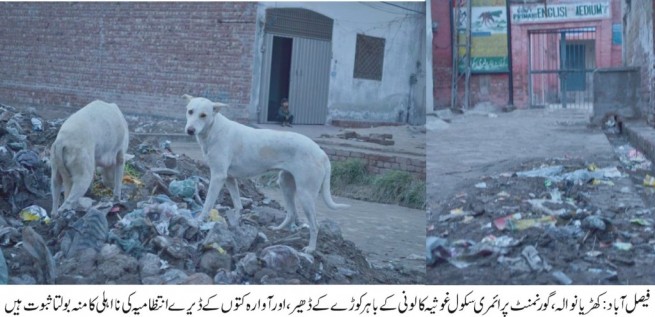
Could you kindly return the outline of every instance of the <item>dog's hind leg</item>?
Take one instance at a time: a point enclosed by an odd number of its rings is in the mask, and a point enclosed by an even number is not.
[[[51,216],[57,215],[57,211],[59,206],[62,188],[62,183],[63,181],[61,176],[58,172],[56,168],[53,163],[51,174],[51,187],[52,203]]]
[[[315,205],[316,194],[311,194],[313,192],[302,189],[300,189],[297,193],[300,202],[307,218],[309,226],[310,235],[309,239],[309,243],[307,247],[303,248],[303,251],[307,253],[311,253],[315,251],[317,243],[318,227],[316,218]]]
[[[61,207],[59,208],[59,212],[77,207],[79,199],[84,196],[86,192],[91,184],[93,179],[93,174],[88,172],[89,170],[88,168],[79,175],[73,176],[72,182],[72,186],[68,195]],[[89,169],[92,171],[94,169]]]
[[[296,187],[294,179],[292,175],[288,172],[284,171],[280,171],[278,178],[278,183],[282,191],[284,199],[286,214],[284,221],[278,226],[271,227],[272,230],[279,230],[288,227],[293,224],[296,225],[297,213],[295,205],[295,197]]]
[[[238,185],[236,178],[228,176],[225,183],[229,193],[232,200],[234,209],[238,210],[242,210],[243,206],[241,201],[240,196]]]
[[[101,176],[102,176],[101,180],[103,185],[108,188],[113,188],[114,184],[114,174],[115,172],[113,167],[109,166],[105,167],[102,167],[101,172]]]
[[[124,157],[124,153],[121,151],[119,151],[116,157],[116,161],[114,166],[112,166],[113,173],[112,178],[113,176],[113,195],[119,202],[121,198],[122,181],[124,173],[124,164],[125,162]]]

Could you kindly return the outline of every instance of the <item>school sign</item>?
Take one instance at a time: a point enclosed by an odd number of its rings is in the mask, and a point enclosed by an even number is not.
[[[511,21],[516,24],[525,23],[541,23],[556,22],[611,18],[611,9],[609,1],[601,2],[575,3],[564,4],[533,5],[511,5]]]

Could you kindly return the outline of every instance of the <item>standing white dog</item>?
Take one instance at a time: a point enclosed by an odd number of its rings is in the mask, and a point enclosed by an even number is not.
[[[103,183],[109,187],[113,187],[113,195],[120,200],[125,157],[129,141],[128,125],[117,105],[97,100],[87,105],[69,117],[61,127],[51,149],[51,169],[52,215],[56,216],[60,211],[75,208],[79,200],[87,191],[93,180],[96,166],[103,167]],[[59,207],[62,184],[64,188],[64,203]]]
[[[303,250],[311,254],[316,248],[318,229],[315,212],[315,201],[320,191],[326,204],[331,209],[350,207],[348,205],[335,203],[332,199],[330,189],[331,164],[327,154],[314,142],[309,138],[297,133],[264,129],[254,129],[230,120],[219,113],[219,109],[228,105],[205,99],[184,95],[188,100],[185,131],[190,135],[195,135],[210,168],[211,175],[209,188],[200,219],[204,219],[213,206],[224,183],[229,191],[235,209],[239,210],[243,209],[236,180],[241,177],[252,177],[270,170],[280,170],[278,182],[282,190],[287,210],[285,220],[273,230],[278,230],[294,224],[297,216],[294,199],[297,196],[308,219],[310,234],[309,245]]]

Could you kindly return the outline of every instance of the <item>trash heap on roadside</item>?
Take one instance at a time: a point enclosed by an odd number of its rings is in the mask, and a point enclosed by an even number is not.
[[[638,270],[639,266],[655,259],[655,237],[653,233],[653,206],[645,206],[642,200],[634,199],[635,190],[625,170],[635,168],[648,169],[652,165],[641,153],[632,148],[623,148],[618,153],[622,164],[618,166],[608,163],[604,165],[573,159],[561,159],[527,163],[510,172],[484,177],[441,204],[428,221],[426,247],[426,259],[429,266],[441,266],[441,274],[449,274],[448,270],[470,270],[460,274],[476,276],[471,270],[486,272],[486,276],[506,274],[512,284],[556,283],[569,284],[627,283],[620,274],[626,270]],[[485,279],[479,283],[491,283]]]
[[[241,180],[239,186],[244,207],[237,222],[229,221],[231,201],[225,189],[205,222],[197,220],[208,186],[209,169],[202,163],[171,151],[170,142],[156,137],[132,134],[128,153],[132,156],[126,164],[123,186],[123,201],[111,200],[111,189],[105,188],[97,178],[76,210],[49,218],[51,204],[50,187],[49,148],[64,120],[45,121],[33,111],[26,114],[6,105],[0,105],[0,251],[0,284],[283,284],[420,283],[417,275],[399,270],[371,267],[362,253],[352,242],[343,239],[339,226],[329,219],[320,223],[317,251],[312,255],[301,252],[308,242],[308,229],[299,223],[296,230],[272,231],[269,227],[279,224],[286,216],[279,204],[263,196],[252,180]]]

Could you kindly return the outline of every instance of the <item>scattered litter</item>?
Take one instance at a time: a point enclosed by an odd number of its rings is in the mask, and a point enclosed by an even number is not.
[[[568,276],[561,271],[556,271],[552,273],[552,276],[557,280],[559,284],[564,285],[571,285],[573,282]]]
[[[129,175],[124,175],[122,181],[124,182],[122,183],[133,184],[137,186],[143,186],[143,182],[141,181],[136,177]]]
[[[31,205],[21,210],[20,215],[21,219],[28,222],[41,220],[49,224],[50,220],[45,209],[39,206],[35,205]]]
[[[516,172],[517,176],[522,177],[543,177],[545,178],[561,174],[564,170],[564,166],[560,165],[556,165],[558,166],[551,166],[543,167],[536,169],[528,171],[520,172]]]
[[[178,197],[185,198],[191,198],[195,195],[197,188],[197,181],[192,178],[187,179],[179,181],[175,180],[170,183],[168,188],[172,194]]]
[[[596,186],[601,185],[614,186],[615,184],[614,182],[607,180],[593,179],[592,181],[592,185]]]
[[[646,186],[648,186],[655,187],[655,177],[652,176],[647,174],[644,179],[643,181],[643,185]]]
[[[560,165],[553,166],[549,166],[527,171],[515,173],[520,177],[542,177],[548,179],[552,182],[571,181],[581,183],[585,183],[595,179],[603,179],[620,177],[624,176],[616,167],[598,168],[594,165],[592,171],[588,168],[576,170],[574,171],[562,174],[564,170],[564,166]],[[552,183],[550,185],[546,185],[548,188]]]
[[[554,283],[563,285],[605,283],[618,284],[627,283],[642,276],[634,270],[621,270],[621,281],[617,272],[619,266],[634,266],[649,272],[642,255],[655,250],[655,222],[652,218],[652,202],[655,185],[655,175],[650,171],[631,172],[624,164],[619,165],[611,155],[590,157],[573,154],[559,158],[533,159],[520,163],[522,167],[509,169],[513,174],[491,176],[483,172],[471,179],[474,185],[482,186],[483,179],[486,186],[484,192],[471,186],[461,188],[459,193],[436,201],[428,219],[428,231],[444,239],[433,249],[435,270],[442,270],[444,282],[450,283],[457,280],[447,276],[461,268],[469,267],[460,274],[487,284],[509,283],[513,284]],[[485,236],[491,233],[522,241],[520,245],[509,247],[507,253],[481,252],[482,241],[478,242],[474,237]],[[633,151],[625,154],[632,162],[644,162],[641,152]],[[471,217],[475,207],[486,210],[485,217]]]
[[[596,258],[597,257],[603,254],[602,253],[601,251],[589,251],[585,253],[588,257]]]
[[[506,236],[497,237],[493,236],[487,236],[478,243],[470,240],[457,240],[450,243],[448,240],[436,237],[429,237],[426,246],[428,255],[427,258],[429,265],[433,265],[441,261],[446,261],[460,269],[465,268],[475,263],[489,258],[493,256],[504,255],[511,251],[510,250],[518,245],[522,241]]]
[[[0,250],[0,285],[6,285],[8,282],[8,269],[7,264],[6,262],[1,248]]]
[[[553,216],[544,216],[539,218],[527,219],[522,219],[522,215],[520,213],[516,213],[504,217],[498,218],[493,221],[494,226],[499,230],[503,230],[520,231],[530,228],[537,227],[542,227],[555,224],[558,220]]]
[[[22,150],[18,152],[17,151],[15,158],[16,162],[17,162],[21,165],[27,168],[32,168],[36,166],[40,163],[40,159],[38,153],[34,151],[30,150]]]
[[[511,195],[505,191],[502,191],[498,193],[497,196],[504,198],[510,197]]]
[[[613,244],[614,248],[615,248],[622,251],[627,251],[631,250],[633,246],[632,245],[631,243],[621,242],[614,242]]]
[[[506,229],[510,226],[510,222],[514,220],[514,221],[522,219],[522,215],[520,213],[516,213],[510,215],[495,219],[493,222],[494,225],[498,230],[502,230],[501,231]]]
[[[607,228],[606,220],[601,218],[597,216],[592,216],[585,217],[582,221],[582,228],[584,228],[590,230],[594,230],[605,231]]]
[[[482,189],[487,188],[487,184],[484,182],[480,182],[482,183],[478,183],[474,186],[477,188]]]
[[[648,227],[652,226],[653,222],[651,220],[647,219],[638,218],[634,218],[629,221],[633,224],[634,224],[643,226]]]
[[[29,226],[25,226],[22,231],[23,241],[22,246],[35,261],[35,267],[37,268],[39,275],[39,280],[43,283],[54,284],[56,277],[54,260],[45,242],[41,236]]]
[[[550,271],[551,267],[539,254],[539,253],[534,246],[529,245],[524,248],[521,253],[522,257],[525,259],[532,270],[537,272],[544,271]]]
[[[633,171],[640,170],[649,170],[652,166],[652,162],[646,158],[644,154],[636,149],[630,145],[624,145],[616,148],[615,147],[615,151],[619,157],[619,160],[629,169]]]
[[[37,118],[32,118],[31,121],[33,131],[42,131],[43,129],[43,125],[41,120]]]

